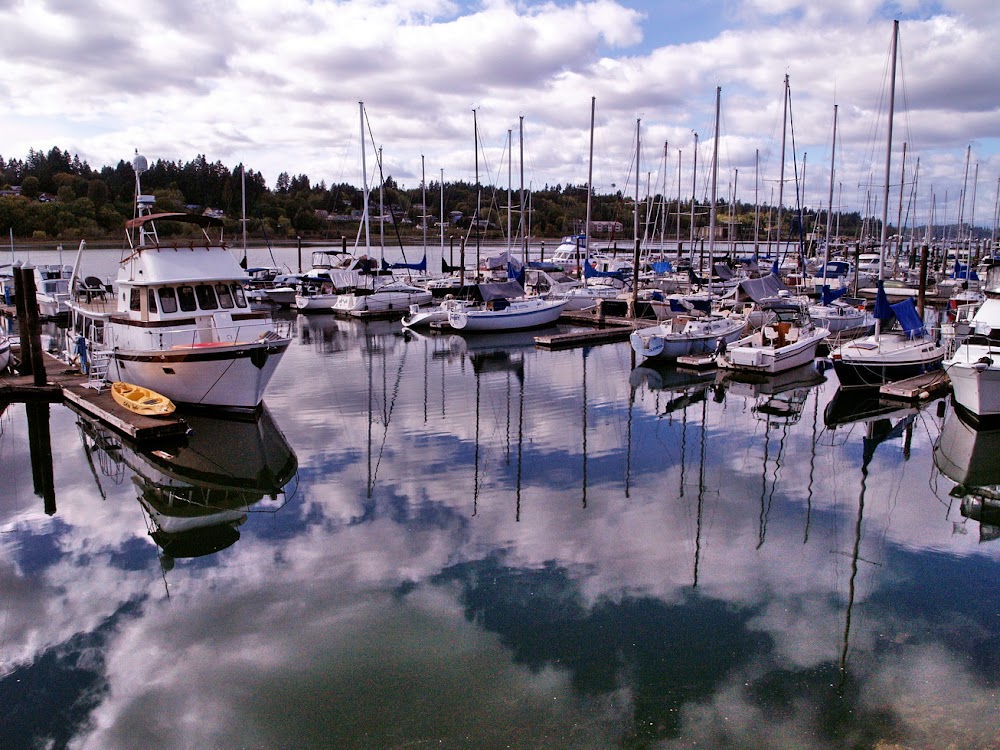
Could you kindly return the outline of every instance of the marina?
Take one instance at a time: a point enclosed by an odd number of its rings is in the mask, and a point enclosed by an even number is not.
[[[39,484],[36,405],[11,402],[0,416],[0,544],[8,564],[0,581],[8,703],[19,718],[7,722],[8,737],[65,737],[77,745],[108,746],[150,706],[185,706],[197,730],[164,723],[158,736],[169,745],[239,745],[304,746],[383,747],[409,743],[602,747],[670,745],[854,747],[857,736],[908,746],[987,747],[997,735],[994,721],[949,721],[955,713],[991,716],[996,677],[997,593],[988,585],[1000,563],[994,433],[969,427],[942,391],[910,404],[841,390],[826,358],[776,375],[693,369],[637,358],[627,341],[569,349],[545,350],[535,339],[574,333],[575,324],[506,334],[408,333],[396,322],[277,312],[291,342],[258,414],[236,419],[177,409],[188,431],[161,441],[136,441],[71,402],[47,404],[51,481]],[[61,695],[56,711],[30,697],[42,690]],[[256,696],[264,693],[271,718],[261,718]]]

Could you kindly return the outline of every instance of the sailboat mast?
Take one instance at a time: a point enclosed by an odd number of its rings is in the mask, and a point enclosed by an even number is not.
[[[633,317],[637,316],[636,309],[638,297],[638,286],[640,253],[639,222],[639,181],[641,145],[640,138],[640,129],[641,119],[637,119],[636,129],[635,190],[634,239],[633,269],[632,278],[631,312]]]
[[[888,199],[891,170],[892,137],[893,131],[896,67],[896,59],[899,24],[898,20],[894,20],[891,50],[890,93],[889,102],[886,153],[882,202],[882,223],[880,237],[880,249],[878,281],[881,287],[885,276],[885,248],[888,232]],[[874,334],[877,341],[880,334],[881,320],[876,317]]]
[[[440,170],[440,184],[439,188],[440,196],[440,247],[442,262],[444,258],[445,236],[445,221],[444,212],[445,208],[444,195],[444,171],[442,167]]]
[[[422,206],[423,244],[424,258],[426,258],[427,242],[427,225],[429,216],[427,207],[426,198],[425,158],[422,153],[421,158],[421,180]]]
[[[714,135],[712,167],[711,188],[711,196],[709,230],[709,262],[710,268],[713,261],[714,255],[714,249],[717,205],[717,188],[718,154],[719,128],[720,117],[721,87],[717,87],[716,96],[715,130]]]
[[[880,240],[880,257],[879,280],[884,282],[885,248],[888,232],[888,200],[891,169],[892,138],[893,132],[897,46],[899,24],[898,20],[894,20],[891,55],[890,90],[888,118],[886,155],[882,202],[882,222]]]
[[[664,164],[662,172],[661,204],[662,214],[662,220],[660,226],[660,247],[659,251],[662,258],[664,252],[665,234],[668,212],[666,193],[667,179],[668,151],[669,141],[664,141]]]
[[[754,199],[754,252],[753,256],[755,264],[757,262],[759,250],[759,215],[760,211],[759,202],[759,149],[755,149],[755,176]]]
[[[475,178],[477,194],[477,199],[475,215],[476,235],[476,276],[478,280],[480,262],[480,228],[481,190],[479,182],[478,135],[477,114],[475,109],[473,109],[474,123],[474,128]]]
[[[242,235],[243,257],[243,264],[245,269],[247,263],[247,227],[246,196],[245,166],[241,164],[241,211]]]
[[[694,151],[692,173],[692,197],[690,213],[690,238],[689,259],[692,265],[694,260],[695,232],[695,209],[697,185],[697,166],[698,144],[698,134],[694,131]]]
[[[508,128],[508,178],[507,201],[507,249],[508,257],[510,257],[512,241],[512,146],[512,129]]]
[[[590,233],[593,186],[593,152],[596,97],[592,96],[591,107],[590,130],[589,156],[588,171],[588,192],[586,206],[586,216],[584,234],[584,250],[587,261],[589,264]],[[586,274],[584,274],[584,287],[587,283]]]
[[[776,230],[776,241],[778,245],[778,253],[780,253],[783,199],[783,190],[785,179],[785,155],[787,131],[789,83],[789,77],[787,72],[784,79],[783,112],[783,120],[778,195]]]
[[[528,235],[526,229],[525,219],[524,188],[524,155],[523,114],[519,118],[519,165],[520,177],[519,200],[519,233],[522,239],[522,263],[526,266],[528,263]]]
[[[370,250],[370,227],[369,204],[369,189],[367,177],[365,137],[364,118],[364,105],[362,100],[359,104],[360,129],[361,139],[361,160],[363,183],[363,198],[364,202],[363,213],[366,255]]]
[[[831,239],[832,215],[833,196],[834,192],[835,168],[836,141],[837,131],[838,105],[834,104],[834,113],[831,158],[828,203],[828,210],[826,224],[824,255],[823,280],[823,286],[826,287],[828,283],[828,273],[827,268],[829,261],[829,251]]]

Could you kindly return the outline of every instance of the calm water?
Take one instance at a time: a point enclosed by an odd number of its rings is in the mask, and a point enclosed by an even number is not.
[[[998,528],[962,514],[962,498],[1000,481],[1000,433],[970,431],[945,401],[880,413],[878,404],[844,404],[833,375],[809,368],[758,384],[633,365],[627,343],[559,353],[535,350],[530,335],[405,337],[396,323],[371,324],[289,315],[295,337],[266,397],[267,412],[257,424],[193,417],[190,443],[145,454],[61,405],[48,409],[54,488],[48,503],[34,490],[27,408],[12,404],[0,417],[0,741],[3,748],[613,747],[852,748],[894,743],[911,748],[997,748],[1000,615]]]

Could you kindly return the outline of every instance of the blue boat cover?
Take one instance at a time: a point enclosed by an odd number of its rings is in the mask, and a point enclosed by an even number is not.
[[[652,263],[652,267],[655,273],[662,274],[668,273],[672,272],[672,264],[668,261],[661,261]]]
[[[422,271],[426,271],[427,266],[426,253],[420,262],[413,264],[408,264],[400,262],[389,264],[383,260],[382,265],[383,269],[387,270],[390,269],[408,269]]]
[[[835,291],[831,290],[827,284],[822,287],[821,302],[824,305],[829,305],[834,301],[845,295],[848,289],[845,287]]]
[[[877,290],[873,314],[878,320],[884,323],[892,318],[893,314],[893,309],[890,305],[884,289],[884,283],[880,279],[877,284]]]
[[[519,285],[523,286],[525,279],[525,266],[518,268],[512,263],[508,262],[507,267],[507,277],[512,280],[517,282]]]
[[[586,278],[600,278],[604,277],[609,278],[613,278],[624,281],[624,274],[619,271],[598,271],[590,261],[584,262],[584,274]]]
[[[915,338],[926,334],[926,329],[912,298],[907,298],[902,301],[891,305],[891,309],[909,339]]]

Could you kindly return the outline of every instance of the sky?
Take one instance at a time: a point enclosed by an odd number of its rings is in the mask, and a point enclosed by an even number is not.
[[[695,3],[648,0],[482,0],[287,0],[279,4],[257,0],[179,0],[136,7],[109,0],[0,0],[0,27],[5,28],[0,155],[12,159],[57,146],[98,167],[129,159],[136,150],[151,160],[189,161],[197,156],[258,170],[272,188],[280,172],[306,175],[314,182],[363,184],[360,103],[364,102],[366,179],[374,186],[381,152],[382,174],[409,188],[459,180],[529,189],[587,182],[591,168],[595,191],[711,196],[716,90],[720,89],[716,194],[720,199],[795,205],[797,186],[806,206],[882,213],[892,24],[901,21],[888,210],[908,224],[936,221],[993,227],[1000,181],[1000,98],[994,76],[1000,65],[1000,10],[994,0],[800,2],[796,0],[711,0]],[[593,100],[593,167],[589,157]],[[785,75],[791,104],[785,117]]]

